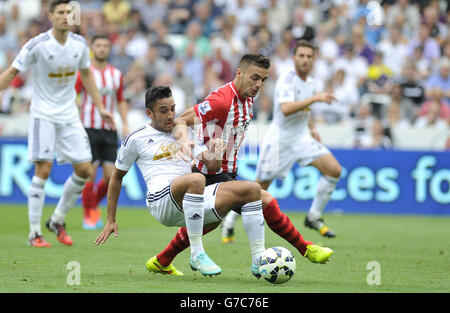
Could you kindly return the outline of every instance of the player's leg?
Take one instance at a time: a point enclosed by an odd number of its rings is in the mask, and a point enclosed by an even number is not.
[[[316,194],[305,220],[305,226],[318,230],[323,236],[330,237],[335,237],[335,233],[328,227],[324,223],[322,217],[322,213],[325,207],[328,203],[339,179],[341,174],[341,166],[334,156],[330,152],[313,161],[311,165],[318,169],[321,173],[318,184]]]
[[[265,178],[271,175],[275,172],[278,172],[279,160],[279,147],[278,140],[273,140],[278,137],[278,132],[270,125],[265,137],[261,144],[258,162],[256,166],[256,181],[266,180]],[[224,243],[229,243],[234,242],[234,226],[239,215],[234,211],[230,211],[224,219],[222,226],[221,241]]]
[[[58,202],[54,212],[46,224],[47,228],[56,234],[58,240],[65,245],[72,245],[72,239],[67,234],[65,228],[65,217],[69,210],[73,207],[80,196],[85,184],[92,172],[92,167],[91,165],[92,157],[89,140],[85,130],[79,120],[71,124],[59,125],[58,133],[55,150],[57,155],[57,159],[59,163],[71,163],[73,167],[74,171],[71,176],[69,176],[64,185],[62,194]]]
[[[108,186],[112,173],[117,155],[118,136],[116,131],[102,130],[103,136],[103,143],[102,148],[100,152],[100,158],[102,165],[103,173],[103,177],[96,185],[97,194],[95,199],[96,203],[95,208],[100,203],[107,194]]]
[[[221,229],[221,239],[222,243],[232,243],[235,241],[234,232],[234,227],[237,219],[239,218],[240,214],[236,213],[236,212],[232,210],[228,212],[223,221]]]
[[[301,254],[303,256],[307,258],[314,263],[327,263],[333,252],[331,249],[319,246],[310,241],[305,240],[299,231],[295,227],[288,217],[282,212],[275,198],[268,192],[264,190],[261,190],[261,196],[263,208],[263,212],[265,220],[270,229],[293,245]]]
[[[28,154],[29,160],[35,164],[35,171],[30,186],[28,196],[28,210],[30,230],[28,245],[35,247],[48,247],[51,245],[43,239],[41,229],[41,221],[43,209],[45,201],[45,185],[47,180],[51,173],[54,156],[54,152],[56,133],[55,125],[49,121],[37,118],[30,118],[28,138]]]
[[[80,196],[86,182],[91,172],[91,165],[90,161],[74,164],[73,165],[74,171],[72,174],[66,181],[63,188],[63,192],[52,215],[46,224],[47,228],[53,232],[54,232],[60,242],[66,245],[72,245],[73,243],[72,238],[67,234],[65,224],[65,218],[69,210],[73,207]]]
[[[261,243],[261,238],[264,238],[263,230],[264,228],[261,222],[260,217],[261,210],[257,211],[261,203],[259,191],[260,189],[258,185],[251,182],[236,181],[223,183],[214,186],[215,190],[210,193],[214,195],[214,201],[210,195],[207,202],[213,201],[216,209],[217,214],[223,216],[230,210],[240,208],[244,209],[243,221],[244,227],[251,239],[251,247],[252,255],[257,259],[259,254],[264,252],[264,242]],[[176,256],[189,246],[189,241],[185,227],[180,227],[175,236],[166,248],[153,259],[163,266],[169,267]],[[220,223],[208,223],[203,230],[204,235],[215,229]],[[213,187],[208,185],[207,189]],[[258,219],[258,223],[253,221]]]
[[[45,162],[39,161],[35,163],[35,172],[30,185],[28,197],[28,208],[30,232],[29,233],[29,245],[35,247],[50,247],[51,245],[43,239],[41,228],[41,223],[43,207],[45,202],[45,184],[50,174],[52,167],[52,162]]]
[[[260,179],[256,179],[255,182],[259,184],[262,190],[268,190],[269,187],[272,182],[272,179],[266,179],[264,180]]]
[[[90,212],[90,220],[93,225],[95,229],[99,229],[103,227],[103,222],[101,218],[101,211],[98,207],[100,202],[104,199],[107,194],[108,187],[110,178],[111,178],[112,172],[114,168],[114,163],[109,161],[103,161],[102,166],[103,173],[103,177],[98,181],[94,188],[95,192],[94,204],[93,208]]]
[[[235,241],[234,236],[234,226],[238,217],[240,216],[239,214],[232,210],[230,210],[224,219],[222,225],[222,230],[221,239],[223,243],[231,243]],[[258,183],[263,190],[267,190],[270,185],[272,181],[273,180],[266,180],[256,179],[255,182]]]
[[[191,174],[183,175],[176,178],[172,181],[171,188],[171,193],[174,199],[183,210],[185,218],[187,233],[191,248],[191,255],[190,264],[192,269],[200,271],[204,275],[217,275],[221,273],[221,269],[207,255],[204,250],[202,239],[204,220],[204,192],[206,181],[205,177],[199,173],[193,173]]]
[[[235,209],[240,209],[244,228],[248,237],[252,258],[252,273],[259,278],[260,275],[258,270],[259,260],[265,249],[264,226],[264,218],[262,210],[261,189],[257,183],[245,181],[236,181],[230,182],[220,183],[215,200],[215,209],[220,216],[224,216],[228,211]]]
[[[96,221],[93,221],[92,217],[92,213],[96,206],[96,197],[95,178],[97,174],[98,166],[99,162],[93,161],[91,168],[91,173],[83,188],[81,196],[81,201],[83,208],[83,218],[82,229],[96,229]],[[95,151],[95,148],[91,145],[92,151]]]

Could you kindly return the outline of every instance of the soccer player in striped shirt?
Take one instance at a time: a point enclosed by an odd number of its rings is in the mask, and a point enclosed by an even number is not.
[[[234,80],[214,91],[203,101],[181,115],[176,122],[177,128],[174,134],[180,144],[180,157],[184,155],[192,159],[191,149],[193,144],[188,135],[188,127],[195,127],[202,136],[205,144],[216,138],[221,138],[226,147],[222,157],[222,165],[219,171],[211,171],[202,161],[196,161],[195,171],[204,173],[207,185],[216,183],[236,180],[237,172],[237,160],[239,148],[244,141],[249,122],[253,115],[253,99],[263,86],[265,81],[268,77],[268,70],[270,66],[270,60],[265,56],[258,54],[246,54],[240,60]],[[326,263],[333,253],[332,249],[321,247],[305,240],[286,215],[282,213],[275,198],[265,190],[261,190],[261,194],[264,218],[270,229],[289,242],[304,256],[314,263]],[[165,271],[166,267],[174,267],[171,263],[175,256],[188,247],[189,243],[186,233],[186,228],[181,227],[167,247],[153,259],[159,272],[169,274]],[[204,228],[205,234],[215,228]]]
[[[52,0],[49,6],[49,18],[52,24],[51,29],[29,40],[22,48],[10,67],[0,75],[0,91],[6,88],[14,77],[19,73],[32,69],[33,93],[30,109],[30,124],[28,136],[28,146],[29,160],[35,164],[35,171],[30,186],[28,197],[28,207],[30,231],[28,245],[35,247],[50,247],[49,243],[43,239],[41,228],[41,220],[45,197],[45,184],[51,172],[55,153],[58,163],[71,163],[75,172],[65,181],[62,194],[54,212],[46,223],[46,227],[56,235],[58,241],[66,245],[72,245],[72,238],[67,234],[64,221],[67,213],[77,200],[91,171],[91,161],[92,157],[88,137],[81,123],[76,105],[76,95],[74,87],[76,79],[76,73],[80,70],[81,77],[88,92],[93,99],[102,118],[111,128],[115,128],[113,117],[104,107],[89,68],[89,49],[85,39],[81,36],[71,32],[69,21],[72,16],[72,7],[69,0]]]
[[[92,99],[84,87],[81,75],[78,75],[75,88],[81,102],[80,104],[81,120],[89,138],[92,154],[93,162],[92,172],[82,192],[82,202],[84,213],[82,228],[86,229],[97,229],[102,227],[101,212],[97,206],[107,193],[108,185],[117,155],[118,137],[116,130],[110,128],[102,119]],[[128,110],[128,105],[123,96],[123,77],[121,71],[109,64],[108,60],[111,50],[111,43],[109,38],[105,35],[97,35],[92,38],[91,45],[91,49],[93,56],[89,70],[91,71],[95,82],[105,107],[112,115],[117,108],[122,122],[122,133],[124,137],[128,134],[127,114]],[[103,178],[95,185],[95,181],[97,170],[101,164],[103,171]]]

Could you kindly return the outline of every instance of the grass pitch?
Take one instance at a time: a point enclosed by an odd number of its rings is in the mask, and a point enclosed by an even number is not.
[[[42,249],[32,248],[27,246],[28,226],[28,217],[26,205],[0,205],[0,241],[1,245],[0,264],[0,292],[31,292],[144,293],[249,293],[370,293],[374,292],[403,293],[418,293],[450,292],[450,219],[446,217],[388,216],[360,215],[325,215],[325,219],[338,236],[333,239],[323,238],[317,233],[303,226],[304,213],[285,212],[307,240],[321,242],[335,251],[330,263],[324,265],[311,263],[286,241],[276,235],[266,226],[266,247],[284,246],[293,252],[297,263],[296,273],[290,281],[281,285],[272,285],[264,281],[255,279],[250,273],[250,251],[242,224],[238,219],[236,231],[236,242],[231,244],[221,244],[219,230],[215,230],[204,237],[204,246],[209,256],[221,266],[222,274],[216,277],[204,277],[197,272],[192,272],[189,266],[189,248],[174,260],[174,265],[185,274],[181,278],[148,273],[145,266],[147,259],[161,251],[173,237],[178,228],[168,228],[160,224],[144,209],[129,209],[119,208],[117,216],[119,227],[119,238],[110,237],[105,245],[95,246],[94,241],[100,231],[81,230],[82,210],[78,207],[69,212],[66,220],[67,230],[74,240],[73,247],[64,246],[42,226],[44,238],[52,244],[52,248]],[[80,264],[80,285],[68,285],[67,278],[73,269],[67,266],[72,260]],[[51,214],[54,207],[45,207],[42,224]],[[379,272],[375,266],[368,268],[368,264],[379,264]],[[376,278],[380,278],[377,284],[368,284]]]

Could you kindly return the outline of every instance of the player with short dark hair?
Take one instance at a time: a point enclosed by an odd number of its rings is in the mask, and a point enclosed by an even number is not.
[[[213,184],[218,182],[235,181],[237,174],[237,160],[239,148],[244,141],[249,123],[253,115],[253,99],[262,87],[267,78],[270,65],[270,59],[260,54],[248,54],[243,56],[236,71],[235,79],[210,94],[205,100],[183,113],[177,119],[175,136],[180,144],[180,155],[192,158],[191,151],[193,144],[188,135],[188,127],[194,127],[205,145],[214,138],[221,138],[225,145],[225,150],[222,156],[222,162],[219,170],[210,168],[200,160],[196,160],[194,170],[204,174],[206,178],[206,185]],[[286,215],[282,213],[275,198],[266,191],[262,189],[261,194],[264,218],[268,225],[273,231],[296,247],[301,254],[313,262],[323,263],[327,262],[333,253],[331,249],[318,246],[303,238]],[[169,274],[166,268],[172,266],[171,262],[179,253],[189,246],[189,242],[186,238],[186,229],[182,227],[178,230],[177,234],[163,251],[155,257],[154,262],[158,272]],[[205,228],[204,233],[209,232],[215,228]],[[239,212],[239,207],[234,210]]]
[[[50,2],[49,18],[52,24],[51,29],[29,40],[22,48],[10,67],[0,75],[0,90],[4,89],[18,73],[32,69],[33,93],[30,110],[30,124],[28,136],[28,147],[29,159],[35,164],[35,172],[31,182],[28,197],[28,208],[30,229],[28,242],[31,247],[50,247],[49,243],[43,239],[41,229],[41,220],[45,197],[45,184],[51,172],[55,153],[58,163],[71,163],[75,172],[65,181],[62,194],[52,215],[46,222],[47,228],[55,234],[60,242],[66,245],[72,245],[72,238],[67,234],[64,221],[67,213],[77,200],[91,171],[91,161],[92,157],[88,137],[81,123],[76,104],[76,93],[74,87],[78,70],[88,93],[92,97],[101,117],[111,128],[115,128],[113,117],[104,107],[89,68],[90,63],[88,46],[84,38],[70,31],[69,19],[72,15],[72,6],[66,1],[59,0]]]
[[[76,91],[80,96],[80,110],[81,120],[89,138],[93,158],[92,165],[92,172],[82,192],[82,202],[84,213],[82,228],[87,229],[97,229],[102,227],[101,212],[98,208],[98,205],[105,196],[108,188],[108,184],[117,154],[118,136],[116,130],[110,128],[102,119],[92,99],[89,95],[84,87],[80,74],[79,73],[75,86]],[[122,124],[122,135],[125,137],[128,133],[128,125],[127,120],[128,104],[124,98],[123,93],[124,88],[123,83],[123,76],[120,70],[108,63],[108,59],[111,51],[111,43],[109,37],[105,35],[95,35],[91,41],[91,49],[93,56],[89,69],[91,72],[105,108],[113,115],[116,108],[120,115]],[[101,166],[103,171],[103,176],[96,185],[95,180],[99,166]]]

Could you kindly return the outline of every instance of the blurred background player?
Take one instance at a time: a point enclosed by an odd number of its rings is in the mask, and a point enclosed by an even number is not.
[[[284,178],[291,169],[296,161],[302,166],[313,166],[319,170],[322,175],[319,179],[316,194],[305,220],[305,226],[319,231],[321,235],[328,237],[335,237],[335,233],[325,225],[322,216],[323,209],[329,201],[332,193],[335,189],[341,174],[341,166],[333,155],[321,142],[319,134],[315,128],[311,115],[311,104],[318,102],[324,102],[329,104],[336,99],[331,93],[316,93],[316,82],[310,75],[314,62],[316,49],[309,41],[301,40],[295,46],[293,55],[294,67],[281,74],[275,86],[273,114],[274,118],[267,131],[261,146],[261,154],[256,169],[256,181],[260,184],[262,189],[267,190],[274,179],[279,178]]]
[[[97,229],[102,227],[101,212],[97,206],[107,193],[108,185],[117,155],[118,137],[116,130],[111,129],[102,119],[91,98],[84,87],[83,82],[80,75],[78,75],[75,87],[77,94],[81,95],[80,100],[80,104],[81,120],[85,128],[89,138],[93,160],[92,163],[92,172],[82,192],[82,202],[84,213],[82,228],[86,229]],[[93,54],[90,69],[104,105],[107,110],[113,115],[116,107],[121,118],[122,124],[122,136],[125,137],[129,132],[127,121],[128,104],[123,97],[123,76],[120,70],[119,70],[107,62],[111,51],[111,43],[109,38],[105,35],[97,35],[92,38],[91,45],[91,50]],[[103,176],[96,185],[95,183],[97,170],[100,165],[102,166]]]
[[[96,240],[96,244],[104,243],[112,232],[117,236],[117,224],[115,220],[118,199],[120,194],[123,178],[135,161],[143,175],[148,189],[147,198],[147,205],[152,215],[162,224],[168,226],[187,226],[187,239],[191,245],[191,254],[190,265],[193,270],[198,270],[204,275],[218,275],[222,270],[205,253],[202,242],[203,224],[219,224],[223,216],[232,208],[242,207],[243,223],[249,239],[252,257],[251,271],[257,278],[260,274],[258,270],[259,258],[265,250],[264,241],[264,228],[260,189],[257,184],[250,182],[230,182],[222,184],[212,184],[205,188],[205,179],[202,174],[192,173],[190,162],[176,157],[179,146],[172,134],[175,123],[175,102],[170,88],[166,86],[155,86],[146,92],[146,114],[151,119],[150,123],[130,134],[122,143],[111,179],[108,196],[108,215],[107,222],[103,231]],[[210,142],[209,150],[205,145],[197,144],[193,153],[212,169],[216,170],[220,169],[223,150],[223,141],[219,138]],[[149,259],[146,264],[149,271],[174,275],[184,275],[171,264],[165,267],[161,266],[155,256]]]
[[[60,242],[66,245],[72,245],[72,240],[66,231],[64,222],[66,215],[78,198],[91,171],[91,161],[92,157],[89,144],[89,140],[80,120],[76,104],[76,93],[74,87],[78,70],[88,93],[90,94],[102,118],[114,129],[113,117],[104,107],[89,68],[89,49],[85,40],[82,36],[72,33],[69,18],[73,18],[71,13],[72,7],[67,0],[55,0],[50,3],[48,17],[52,24],[52,28],[28,41],[22,48],[10,67],[0,75],[0,90],[4,90],[15,76],[32,68],[33,92],[30,110],[31,114],[28,138],[28,148],[29,158],[35,165],[35,172],[31,182],[28,197],[28,208],[30,229],[28,245],[36,247],[47,247],[51,245],[43,239],[41,229],[41,220],[45,197],[44,187],[52,169],[53,160],[56,154],[58,163],[69,163],[73,165],[74,172],[65,182],[62,194],[52,215],[46,222],[46,227],[55,234]]]

